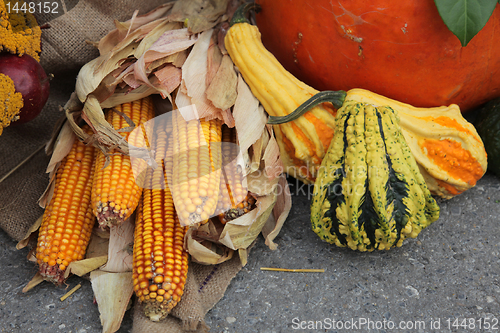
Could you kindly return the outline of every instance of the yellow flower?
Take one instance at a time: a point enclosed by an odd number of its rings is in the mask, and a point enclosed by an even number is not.
[[[20,110],[23,106],[23,99],[21,93],[15,91],[14,81],[9,77],[5,75],[0,73],[0,136],[2,133],[4,128],[10,125],[11,122],[17,120]]]
[[[13,8],[21,8],[23,4],[23,1],[9,0],[0,0],[0,52],[5,51],[15,54],[21,55],[26,54],[30,55],[38,61],[40,60],[39,55],[41,51],[41,30],[34,16],[28,12],[20,10],[15,11]],[[10,13],[8,12],[8,8],[10,8]],[[9,7],[5,5],[9,3]]]

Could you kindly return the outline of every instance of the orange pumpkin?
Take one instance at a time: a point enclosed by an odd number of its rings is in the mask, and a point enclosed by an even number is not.
[[[354,88],[363,88],[414,106],[425,107],[458,104],[463,112],[471,109],[500,95],[500,9],[498,5],[485,27],[476,35],[466,47],[462,47],[457,37],[450,32],[443,22],[433,0],[410,0],[402,1],[380,0],[256,0],[263,10],[255,16],[264,44],[291,73],[301,80],[319,90],[348,90]]]

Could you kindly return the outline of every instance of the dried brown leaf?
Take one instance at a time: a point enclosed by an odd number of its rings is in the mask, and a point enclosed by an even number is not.
[[[275,204],[277,195],[275,186],[274,191],[268,195],[259,197],[257,197],[256,208],[238,218],[228,222],[220,235],[219,242],[234,250],[240,249],[244,249],[250,246],[260,233],[262,229],[269,217]]]
[[[44,281],[45,281],[44,276],[43,278],[39,272],[38,271],[35,275],[22,290],[23,293],[25,293],[32,289],[39,284]]]
[[[227,22],[223,22],[218,30],[218,45],[220,50],[223,55],[227,55],[228,53],[225,47],[224,39],[226,34],[230,27],[229,23]],[[232,18],[232,14],[228,16]],[[230,1],[233,2],[235,1]]]
[[[169,64],[160,69],[154,72],[154,74],[158,80],[158,85],[160,85],[170,94],[181,84],[182,76],[181,69],[170,64]]]
[[[264,170],[258,168],[258,170],[248,175],[247,176],[247,182],[248,190],[253,193],[260,196],[265,196],[271,194],[274,190],[279,180],[279,178],[270,179],[266,174]]]
[[[201,33],[187,59],[182,67],[182,79],[187,90],[187,94],[191,99],[191,103],[195,104],[200,118],[204,118],[219,112],[206,97],[207,54],[210,41],[213,30],[209,30]],[[180,105],[176,99],[176,103],[180,108]]]
[[[184,51],[176,53],[175,56],[175,57],[172,62],[173,65],[180,68],[183,66],[189,54],[188,50],[184,50]],[[173,57],[174,55],[170,56],[168,57]]]
[[[259,102],[255,96],[252,93],[250,89],[241,76],[242,75],[238,75],[237,96],[233,110],[233,115],[235,122],[236,132],[237,130],[239,144],[242,150],[246,150],[250,148],[252,144],[256,142],[261,136],[267,122],[267,116],[262,107],[259,106]]]
[[[211,101],[214,106],[222,110],[226,110],[232,107],[235,103],[237,96],[237,76],[234,70],[234,65],[231,59],[227,54],[222,59],[221,63],[217,72],[206,91],[207,98]]]
[[[98,48],[100,52],[100,55],[105,55],[109,53],[120,43],[126,38],[130,36],[130,32],[134,31],[140,27],[144,28],[143,33],[147,34],[148,30],[150,31],[161,22],[161,20],[173,6],[173,2],[169,2],[164,4],[145,14],[136,16],[127,21],[123,22],[115,21],[116,29],[112,30],[104,37],[100,40]]]
[[[133,55],[135,47],[137,47],[137,43],[134,42],[119,50],[111,57],[105,61],[106,56],[101,56],[89,62],[82,67],[78,75],[75,90],[79,99],[83,104],[86,100],[88,95],[92,94],[98,87],[106,76],[121,66],[125,62],[127,57]]]
[[[162,85],[155,87],[149,79],[149,73],[147,69],[147,64],[162,58],[186,49],[196,42],[196,38],[191,36],[186,29],[167,30],[158,40],[157,39],[147,51],[138,58],[134,66],[134,75],[137,80],[150,87],[157,89],[161,93],[163,98],[166,98],[169,94]]]
[[[158,59],[172,55],[187,49],[196,43],[198,36],[190,33],[188,31],[186,28],[179,29],[169,30],[165,32],[141,55],[144,59],[145,63],[149,63]]]
[[[280,153],[278,144],[276,139],[273,133],[273,129],[271,125],[267,125],[266,127],[269,132],[269,140],[264,152],[262,158],[265,164],[265,170],[266,176],[272,179],[279,177],[283,173],[284,167],[280,157]]]
[[[207,265],[215,265],[229,260],[232,258],[234,251],[226,247],[216,243],[194,237],[193,238],[192,234],[195,230],[188,229],[185,237],[186,241],[185,246],[191,257],[191,261]]]
[[[238,253],[241,263],[242,267],[246,266],[248,259],[248,252],[247,248],[240,248],[242,249],[238,249]]]
[[[66,121],[62,127],[56,140],[54,146],[53,152],[50,160],[46,169],[46,173],[53,173],[57,169],[57,165],[61,162],[71,149],[74,142],[76,138],[69,123]]]
[[[89,244],[87,247],[86,255],[85,258],[88,259],[96,257],[107,256],[109,247],[109,240],[110,234],[109,230],[105,230],[97,226],[93,229]]]
[[[186,0],[182,1],[177,1],[171,11],[171,16],[173,20],[184,22],[187,18],[187,25],[189,30],[193,33],[197,33],[211,29],[218,23],[228,18],[225,15],[229,0]]]
[[[151,87],[145,85],[141,85],[141,86],[137,88],[130,91],[121,91],[119,92],[115,91],[115,93],[107,99],[101,103],[101,108],[111,108],[121,104],[134,101],[148,96],[157,93],[157,88]]]
[[[32,237],[35,235],[41,224],[43,219],[43,215],[41,215],[29,229],[23,238],[16,245],[16,249],[20,250],[21,249],[27,246]]]
[[[221,110],[220,114],[222,117],[223,123],[227,125],[230,128],[234,128],[235,126],[235,122],[231,109],[227,109],[222,111]]]
[[[119,329],[128,305],[133,293],[133,285],[132,272],[113,273],[97,270],[90,273],[92,288],[97,302],[100,315],[100,320],[103,327],[103,333],[111,333],[115,332]]]
[[[133,216],[122,223],[110,229],[110,235],[108,253],[108,261],[101,269],[102,271],[113,272],[117,273],[122,272],[132,271],[132,248],[130,244],[132,244],[134,240],[134,216]]]
[[[101,256],[99,257],[95,257],[71,262],[66,269],[64,273],[64,278],[66,279],[72,274],[77,275],[81,277],[91,272],[96,270],[107,262],[107,256]]]
[[[146,35],[140,42],[137,48],[134,53],[134,57],[137,59],[140,57],[159,40],[164,33],[170,30],[179,29],[183,27],[181,23],[177,22],[170,22],[166,20],[163,20]]]
[[[272,250],[277,250],[277,244],[273,242],[279,233],[287,218],[291,209],[292,201],[290,191],[286,177],[284,174],[282,174],[279,181],[278,186],[278,193],[276,203],[270,216],[263,228],[262,233],[265,239],[265,244]]]
[[[207,52],[207,67],[206,82],[206,86],[208,87],[217,73],[218,70],[222,61],[222,54],[217,44],[217,34],[213,33],[211,37],[210,43]]]

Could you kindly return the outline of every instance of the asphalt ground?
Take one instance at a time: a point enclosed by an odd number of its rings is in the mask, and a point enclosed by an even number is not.
[[[478,332],[500,332],[500,227],[500,180],[488,172],[474,188],[450,200],[440,202],[441,214],[439,219],[421,232],[417,238],[405,241],[402,247],[380,252],[363,253],[336,247],[321,241],[310,229],[309,214],[310,186],[296,186],[295,181],[290,179],[293,201],[292,210],[277,240],[278,250],[269,251],[261,236],[251,251],[248,263],[232,281],[224,296],[205,318],[212,332]],[[94,303],[90,282],[86,279],[73,276],[67,282],[70,288],[81,282],[82,288],[63,303],[58,299],[70,289],[59,288],[45,282],[25,294],[21,291],[36,271],[35,265],[27,260],[27,249],[15,250],[16,243],[4,233],[0,231],[0,332],[59,332],[88,333],[101,332],[98,309]],[[260,267],[303,268],[325,269],[325,273],[301,273],[262,271]],[[130,332],[132,325],[131,314],[127,312],[119,333]]]

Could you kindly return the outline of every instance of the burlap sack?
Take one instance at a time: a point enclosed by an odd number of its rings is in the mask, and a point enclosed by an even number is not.
[[[67,12],[47,22],[51,16],[38,15],[37,18],[42,26],[45,22],[50,26],[42,32],[42,52],[41,63],[46,71],[56,74],[63,73],[68,70],[78,69],[83,65],[98,55],[96,48],[88,42],[97,42],[111,30],[115,28],[114,19],[121,21],[127,20],[131,17],[135,10],[139,10],[139,14],[143,14],[168,1],[160,0],[137,1],[127,0],[108,0],[104,1],[92,0],[60,0],[63,5],[59,12],[64,12],[65,7]]]
[[[64,115],[59,109],[66,103],[74,89],[76,75],[81,66],[97,56],[98,52],[88,41],[96,42],[114,27],[113,23],[114,19],[123,20],[130,18],[135,10],[139,9],[141,15],[166,1],[156,0],[141,2],[129,0],[62,0],[66,11],[63,15],[38,16],[40,23],[48,23],[50,28],[44,29],[42,35],[43,51],[40,62],[47,72],[54,74],[49,100],[41,115],[30,123],[6,128],[0,138],[0,180],[31,154],[30,160],[0,183],[0,228],[16,241],[23,239],[32,225],[44,213],[38,204],[38,200],[48,183],[48,176],[45,172],[49,159],[41,147],[49,140],[55,124]],[[204,316],[222,297],[231,280],[241,268],[240,259],[236,256],[231,260],[216,266],[205,266],[193,263],[190,267],[188,281],[183,299],[167,319],[159,323],[153,323],[143,316],[140,307],[134,310],[134,332],[180,332],[209,330],[204,323]]]

